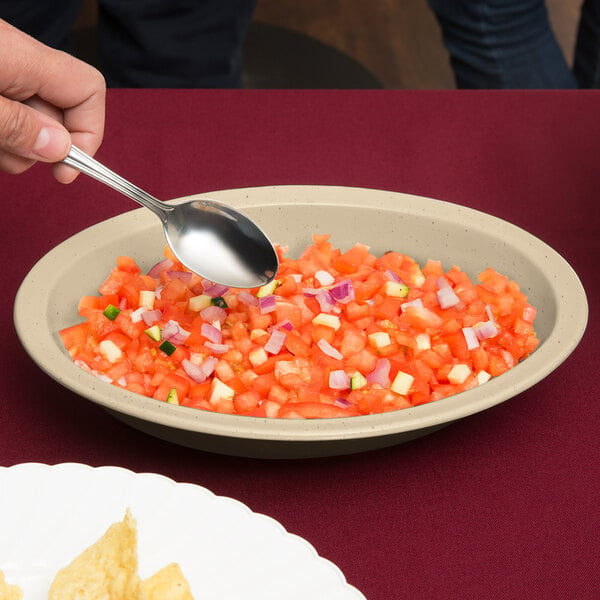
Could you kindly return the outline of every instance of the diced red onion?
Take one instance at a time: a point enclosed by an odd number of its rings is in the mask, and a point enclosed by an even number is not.
[[[276,300],[274,295],[272,294],[260,298],[259,297],[258,302],[259,310],[261,314],[267,314],[276,310]]]
[[[339,360],[343,360],[343,355],[335,348],[324,339],[322,338],[318,340],[317,345],[325,354],[335,359]]]
[[[377,361],[375,368],[368,374],[366,376],[367,381],[372,384],[378,384],[384,387],[389,387],[390,383],[390,375],[391,364],[388,358],[382,358]]]
[[[395,272],[388,268],[385,272],[386,275],[389,280],[394,282],[403,283],[401,279]]]
[[[188,271],[167,271],[167,275],[172,279],[177,279],[184,283],[185,285],[190,286],[192,279],[192,273]]]
[[[199,367],[209,376],[213,373],[218,362],[218,359],[215,357],[207,357]]]
[[[477,335],[475,331],[472,327],[463,327],[462,330],[467,346],[468,350],[471,350],[475,348],[479,347],[479,340]]]
[[[229,351],[229,345],[225,344],[219,344],[208,341],[204,343],[204,346],[211,350],[213,353],[218,354],[223,354]]]
[[[333,275],[327,271],[323,270],[317,270],[314,276],[321,286],[328,286],[334,283],[335,279]]]
[[[443,289],[451,287],[450,283],[449,283],[445,277],[441,276],[437,278],[436,283],[438,287],[438,289]]]
[[[281,350],[283,348],[286,337],[286,332],[277,329],[272,332],[268,341],[264,346],[264,350],[272,354],[278,354]]]
[[[496,336],[499,332],[494,322],[488,321],[480,325],[474,326],[473,328],[479,340],[484,340]]]
[[[449,308],[455,306],[460,303],[460,299],[455,293],[453,289],[449,286],[450,287],[443,287],[436,292],[437,299],[440,306],[443,309]]]
[[[290,275],[294,280],[296,283],[300,283],[302,280],[302,274],[298,273],[295,273]]]
[[[331,371],[329,375],[329,387],[332,389],[336,389],[340,390],[349,389],[350,385],[350,379],[343,369]]]
[[[183,368],[190,378],[191,378],[198,383],[202,383],[212,374],[217,363],[218,359],[214,357],[207,357],[199,366],[187,359],[183,359],[181,363]]]
[[[184,359],[180,362],[183,368],[187,375],[197,383],[203,383],[207,377],[206,373],[202,370],[200,366],[196,365],[187,359]]]
[[[295,328],[294,327],[292,323],[289,319],[285,319],[268,328],[268,331],[271,332],[274,330],[278,329],[282,329],[286,331],[291,331]]]
[[[122,297],[119,302],[119,307],[118,307],[121,311],[126,309],[127,307],[127,301],[125,297]]]
[[[173,320],[169,320],[162,329],[162,335],[163,339],[168,339],[178,333],[179,329],[179,324]]]
[[[149,270],[147,274],[151,277],[158,278],[161,272],[167,270],[174,265],[174,261],[168,258],[166,258],[161,261],[157,263]]]
[[[143,307],[141,307],[131,312],[130,317],[132,323],[137,323],[142,321],[142,317],[143,313],[147,311],[147,309]]]
[[[142,312],[141,316],[143,320],[146,325],[150,326],[162,319],[162,312],[158,309],[153,310],[147,310]]]
[[[404,312],[405,309],[409,307],[414,307],[423,308],[423,303],[421,299],[422,298],[416,298],[416,299],[406,302],[401,305],[401,310]]]
[[[537,311],[535,307],[528,305],[524,307],[522,315],[522,319],[526,321],[526,322],[533,323],[536,317]]]
[[[227,312],[224,308],[217,306],[211,305],[201,310],[199,314],[204,321],[211,323],[218,321],[222,324],[225,320],[227,316]]]
[[[203,289],[204,294],[214,298],[223,296],[231,289],[228,287],[220,284],[216,284],[205,281]]]
[[[490,306],[487,303],[485,306],[486,313],[489,319],[489,321],[493,323],[494,324],[496,324],[495,317],[494,319],[493,313]]]
[[[220,329],[209,323],[204,322],[201,326],[201,333],[208,341],[219,344],[222,342],[222,333]]]
[[[183,344],[189,336],[190,332],[182,328],[177,321],[169,320],[162,329],[161,333],[163,338],[175,344]]]
[[[249,292],[245,290],[241,290],[238,294],[239,301],[248,306],[258,306],[259,302],[258,298]]]
[[[322,312],[330,312],[335,306],[335,301],[329,291],[321,288],[315,296],[320,306]]]
[[[342,280],[332,287],[329,291],[334,300],[341,303],[346,303],[354,300],[355,296],[354,292],[354,288],[350,280]]]
[[[348,408],[352,406],[352,403],[347,400],[347,399],[340,397],[338,397],[333,404],[341,408]]]
[[[160,299],[161,297],[162,290],[164,289],[164,285],[160,284],[154,290],[156,298]]]
[[[302,288],[302,293],[306,296],[311,297],[315,297],[319,292],[319,288]]]

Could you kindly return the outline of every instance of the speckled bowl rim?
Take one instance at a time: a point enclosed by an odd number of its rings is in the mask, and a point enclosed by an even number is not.
[[[466,231],[494,231],[494,235],[538,265],[548,282],[556,305],[556,318],[548,335],[532,355],[513,369],[481,386],[445,399],[411,408],[380,414],[336,419],[284,420],[219,414],[167,404],[123,390],[94,378],[73,364],[62,347],[57,333],[48,327],[50,298],[55,291],[57,273],[64,273],[75,255],[96,251],[113,238],[121,238],[131,232],[147,228],[160,234],[160,226],[155,216],[145,209],[132,210],[88,228],[59,244],[35,264],[18,289],[14,307],[14,320],[18,336],[26,351],[42,370],[68,389],[114,412],[169,428],[223,437],[308,443],[357,439],[394,435],[439,426],[487,409],[521,393],[548,375],[568,357],[580,341],[587,323],[588,308],[584,289],[578,277],[566,260],[544,242],[520,228],[494,216],[449,202],[391,191],[333,186],[295,186],[291,185],[248,188],[208,192],[201,195],[250,211],[260,225],[263,212],[284,210],[288,205],[327,206],[400,212],[410,218],[415,216],[464,227]]]

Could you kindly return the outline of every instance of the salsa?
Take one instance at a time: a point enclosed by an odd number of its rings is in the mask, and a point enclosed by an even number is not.
[[[434,401],[482,384],[508,370],[529,355],[540,344],[533,327],[536,311],[515,282],[488,267],[474,281],[456,265],[445,271],[440,261],[430,259],[421,267],[413,258],[392,250],[378,257],[361,242],[343,252],[332,244],[329,235],[313,235],[313,241],[296,260],[287,256],[287,247],[277,246],[281,266],[274,280],[261,288],[241,290],[214,284],[187,270],[170,252],[146,274],[132,257],[121,256],[99,289],[99,295],[81,297],[77,310],[83,321],[60,331],[63,343],[76,365],[109,383],[158,400],[189,407],[232,414],[274,418],[319,418],[357,416],[396,410]]]

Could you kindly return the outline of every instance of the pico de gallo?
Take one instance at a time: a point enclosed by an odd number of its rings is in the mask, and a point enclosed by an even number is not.
[[[145,274],[131,256],[120,256],[96,296],[82,296],[77,309],[83,321],[59,332],[74,363],[115,386],[162,401],[208,411],[269,418],[326,418],[364,415],[406,408],[441,399],[482,384],[508,370],[529,355],[539,344],[533,324],[537,312],[515,282],[487,267],[474,283],[457,265],[445,271],[440,260],[428,260],[422,267],[410,257],[393,250],[378,257],[360,242],[343,252],[332,244],[329,235],[314,235],[311,243],[298,258],[290,258],[286,247],[277,246],[281,266],[273,282],[256,289],[231,289],[208,281],[187,270],[166,247],[164,258]]]

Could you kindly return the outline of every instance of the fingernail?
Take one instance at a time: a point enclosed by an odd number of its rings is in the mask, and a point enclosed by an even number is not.
[[[68,145],[67,134],[61,130],[51,127],[43,127],[40,131],[33,147],[33,152],[41,158],[54,162],[62,160],[68,150]]]

